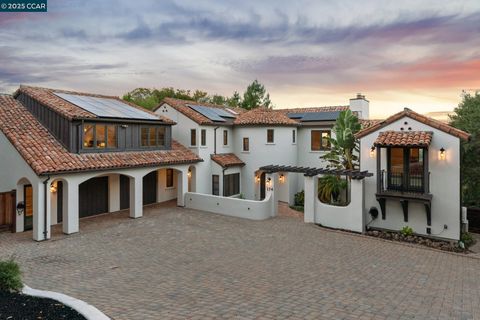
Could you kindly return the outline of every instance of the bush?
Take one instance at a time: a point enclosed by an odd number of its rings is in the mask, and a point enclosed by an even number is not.
[[[21,273],[19,265],[12,259],[6,261],[0,261],[0,291],[19,291],[23,286],[21,279]]]
[[[467,232],[463,232],[461,235],[461,240],[466,248],[468,248],[475,243],[475,240],[471,234]]]
[[[295,206],[290,206],[290,208],[296,211],[303,212],[304,212],[304,206],[299,206],[293,205]]]
[[[295,206],[304,207],[304,197],[305,195],[304,190],[301,191],[295,194],[294,199]]]
[[[401,234],[403,234],[405,236],[409,236],[413,235],[414,232],[412,228],[408,226],[404,226],[401,230]]]

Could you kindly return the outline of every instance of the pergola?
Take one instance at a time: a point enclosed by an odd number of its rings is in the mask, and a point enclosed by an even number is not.
[[[309,167],[291,166],[277,165],[268,165],[258,168],[267,173],[285,172],[302,173],[306,176],[309,177],[315,176],[321,174],[342,175],[347,176],[355,180],[360,180],[374,175],[367,171],[361,171],[357,169],[353,170],[339,169],[315,168]]]

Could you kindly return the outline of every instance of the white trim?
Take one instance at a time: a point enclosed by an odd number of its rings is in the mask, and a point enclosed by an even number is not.
[[[22,291],[24,294],[36,297],[47,298],[55,300],[60,302],[65,305],[70,307],[75,310],[89,320],[112,320],[99,310],[93,306],[83,301],[69,296],[64,294],[50,291],[46,291],[34,289],[24,285]]]

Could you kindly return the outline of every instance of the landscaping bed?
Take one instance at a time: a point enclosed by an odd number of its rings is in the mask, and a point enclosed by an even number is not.
[[[395,241],[411,243],[417,244],[446,251],[455,252],[467,253],[469,252],[468,248],[461,248],[457,243],[453,242],[432,239],[412,234],[404,234],[400,232],[394,232],[375,230],[368,230],[366,233],[367,235],[384,239]]]
[[[15,292],[1,291],[0,289],[0,319],[19,320],[35,319],[48,320],[66,319],[73,320],[86,320],[86,318],[71,308],[55,300],[44,298],[39,298]]]

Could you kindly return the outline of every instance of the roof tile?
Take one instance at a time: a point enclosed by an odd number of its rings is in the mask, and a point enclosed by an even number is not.
[[[222,167],[227,168],[227,167],[238,166],[244,166],[245,164],[242,160],[237,157],[234,153],[225,153],[223,154],[213,154],[211,155],[211,159]]]
[[[393,146],[416,147],[428,147],[431,143],[433,132],[421,131],[386,131],[384,132],[380,132],[377,138],[374,143],[375,146]]]

